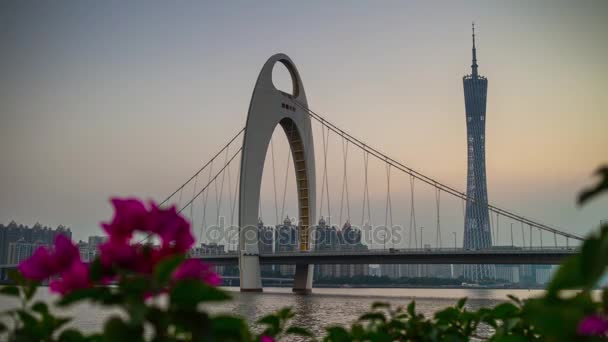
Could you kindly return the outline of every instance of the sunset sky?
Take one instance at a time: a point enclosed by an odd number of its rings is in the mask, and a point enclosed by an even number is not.
[[[476,23],[479,72],[489,78],[486,130],[489,202],[581,235],[608,217],[608,195],[580,209],[575,204],[576,193],[593,182],[592,172],[608,158],[608,1],[541,1],[295,1],[290,3],[275,1],[3,1],[0,6],[0,222],[71,226],[77,240],[101,232],[97,223],[110,218],[109,196],[132,196],[160,200],[187,179],[245,124],[247,109],[258,72],[267,58],[278,51],[290,55],[302,76],[310,107],[349,132],[406,164],[459,189],[466,188],[466,132],[462,77],[471,71],[471,21]],[[407,177],[395,174],[392,194],[394,221],[409,222],[409,187]],[[330,147],[330,193],[333,214],[339,206],[342,168],[338,139]],[[376,220],[384,223],[385,171],[380,163],[371,170],[371,193]],[[460,203],[444,198],[447,219],[442,223],[446,240],[453,230],[462,236],[462,217],[456,216]],[[433,230],[434,195],[420,186],[419,220]],[[272,187],[266,173],[263,192],[264,220],[274,222]],[[351,197],[352,216],[361,219],[361,185],[353,174]],[[362,166],[361,155],[352,150],[351,170],[358,173]],[[277,159],[285,160],[285,139],[277,135]],[[278,87],[289,83],[285,75],[276,74]],[[287,208],[294,215],[295,194]]]

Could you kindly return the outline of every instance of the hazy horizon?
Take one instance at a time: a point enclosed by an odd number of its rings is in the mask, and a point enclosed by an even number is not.
[[[289,54],[301,74],[310,107],[349,132],[417,170],[464,191],[466,184],[466,130],[462,76],[471,72],[471,21],[476,23],[479,72],[489,79],[486,131],[486,154],[489,202],[582,236],[607,218],[608,195],[579,209],[575,202],[579,190],[593,182],[592,172],[608,160],[608,67],[607,63],[608,3],[603,1],[425,2],[318,2],[295,3],[265,2],[88,2],[74,1],[52,2],[14,1],[0,3],[0,111],[1,115],[0,136],[0,222],[71,226],[75,240],[102,233],[97,223],[110,219],[112,212],[107,199],[112,196],[135,196],[159,201],[180,185],[244,125],[254,83],[265,60],[277,51]],[[392,198],[395,225],[409,222],[409,179],[394,175]],[[332,217],[339,211],[342,164],[339,140],[333,140],[330,151]],[[377,218],[384,213],[385,186],[383,165],[373,167],[371,195]],[[426,234],[434,228],[433,191],[421,190],[416,205]],[[445,234],[463,231],[458,202],[445,197]],[[265,168],[262,198],[265,222],[275,220],[272,186]],[[355,175],[350,199],[354,220],[361,221],[361,198]],[[285,165],[285,139],[276,142],[277,165]],[[286,209],[289,215],[296,214],[293,190]],[[352,170],[362,166],[360,153],[350,160]],[[320,155],[320,129],[315,129],[316,155]]]

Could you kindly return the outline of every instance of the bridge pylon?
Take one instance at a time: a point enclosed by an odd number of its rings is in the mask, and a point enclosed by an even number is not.
[[[262,68],[257,80],[250,103],[244,136],[241,160],[239,202],[239,263],[241,291],[262,291],[259,256],[257,224],[258,220],[261,184],[264,164],[270,140],[277,125],[282,127],[288,140],[296,175],[299,217],[299,251],[306,251],[310,249],[310,230],[315,216],[316,196],[314,144],[310,116],[299,106],[294,105],[294,100],[308,107],[304,88],[297,69],[289,57],[284,54],[276,54],[269,58]],[[312,288],[313,266],[306,264],[297,264],[293,291],[299,293],[309,293]],[[282,63],[288,70],[292,78],[293,94],[287,94],[277,89],[272,82],[273,67],[277,63]]]

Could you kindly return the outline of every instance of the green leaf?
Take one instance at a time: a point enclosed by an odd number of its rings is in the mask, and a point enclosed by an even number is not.
[[[200,302],[219,301],[224,301],[230,299],[230,296],[222,290],[218,288],[212,287],[196,280],[184,280],[175,284],[170,293],[170,300],[171,304],[181,308],[195,308]]]
[[[23,291],[26,301],[30,300],[36,292],[40,282],[28,279],[26,279],[18,270],[14,269],[8,272],[9,279],[13,280],[16,284],[20,286]]]
[[[184,255],[180,254],[180,255],[171,256],[158,263],[154,270],[154,278],[159,284],[163,284],[167,283],[170,279],[173,272],[185,259]]]
[[[445,309],[435,313],[435,315],[434,315],[437,320],[450,322],[457,319],[460,313],[460,312],[457,308],[449,307]]]
[[[91,281],[95,283],[100,282],[103,278],[105,273],[104,268],[99,258],[94,259],[89,265],[89,276]]]
[[[45,336],[41,326],[36,318],[25,310],[17,310],[16,313],[20,320],[21,320],[23,333],[30,337],[34,339],[41,339]]]
[[[155,331],[157,335],[162,335],[166,333],[169,323],[170,318],[169,314],[165,312],[161,309],[155,306],[148,307],[146,314],[146,318],[154,327]]]
[[[31,309],[36,312],[44,316],[48,315],[49,313],[48,307],[46,303],[42,302],[39,301],[32,305]]]
[[[152,290],[152,284],[148,278],[143,276],[133,276],[131,277],[123,277],[119,283],[120,290],[124,293],[127,298],[134,300],[139,300],[144,297],[145,293],[146,293]]]
[[[524,336],[508,335],[506,336],[500,336],[492,339],[493,342],[528,342],[529,340],[528,338]]]
[[[370,312],[364,314],[360,316],[358,320],[361,321],[379,321],[386,322],[386,316],[381,312]]]
[[[389,304],[385,302],[374,302],[371,307],[373,309],[390,308],[390,304]]]
[[[143,341],[143,330],[141,326],[132,326],[122,321],[122,319],[118,317],[114,317],[106,321],[104,328],[104,341],[128,341],[130,342]]]
[[[415,301],[411,301],[408,305],[407,307],[407,311],[411,317],[415,317],[416,316],[415,309]]]
[[[63,331],[62,331],[58,339],[61,342],[84,342],[88,340],[82,335],[82,333],[75,329],[67,329]]]
[[[294,315],[294,314],[291,309],[291,308],[288,307],[280,309],[277,313],[277,316],[283,321],[288,320],[288,319],[293,317]]]
[[[604,288],[602,291],[602,303],[604,312],[607,313],[608,311],[608,288]]]
[[[71,305],[78,302],[86,300],[90,300],[96,302],[105,302],[109,300],[113,297],[110,288],[103,286],[99,286],[101,287],[96,287],[81,289],[71,292],[63,296],[57,303],[58,306],[62,307]]]
[[[19,294],[19,289],[15,286],[2,286],[4,287],[0,288],[0,294],[8,296],[11,296],[18,297],[20,293]]]
[[[225,315],[221,315],[212,318],[211,323],[212,336],[220,337],[224,340],[245,341],[250,341],[251,339],[247,323],[242,319],[238,317],[229,316]]]
[[[275,314],[270,314],[263,317],[257,321],[258,324],[262,324],[267,326],[268,327],[264,330],[264,334],[274,336],[280,333],[281,329],[281,319]]]
[[[330,327],[326,328],[327,333],[326,341],[339,342],[350,342],[351,340],[350,336],[348,332],[345,328],[338,326],[332,326],[334,327]]]
[[[572,341],[576,340],[577,332],[577,326],[582,318],[596,310],[597,304],[592,301],[588,292],[583,292],[570,299],[564,300],[549,296],[548,297],[531,299],[527,300],[523,308],[522,317],[527,323],[539,329],[545,340],[568,341]]]
[[[459,299],[456,305],[456,308],[461,309],[464,307],[468,298],[466,297],[462,297],[464,298]]]
[[[594,174],[601,178],[595,185],[584,190],[580,194],[578,200],[578,204],[582,205],[591,199],[597,196],[601,193],[608,190],[608,165],[605,165],[597,169]]]
[[[507,297],[512,301],[520,305],[522,304],[522,301],[517,297],[511,294],[508,294]]]
[[[285,330],[285,332],[286,334],[290,334],[307,337],[313,337],[314,335],[308,330],[304,328],[295,326],[292,326]]]
[[[508,318],[518,317],[520,311],[514,304],[506,302],[508,303],[503,303],[496,306],[493,310],[493,314],[496,318],[504,320]]]

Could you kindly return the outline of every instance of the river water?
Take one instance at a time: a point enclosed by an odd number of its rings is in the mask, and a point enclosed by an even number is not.
[[[313,331],[317,335],[322,335],[324,327],[332,325],[349,325],[370,307],[372,303],[379,301],[405,306],[412,300],[416,301],[416,309],[427,316],[438,310],[455,303],[459,298],[468,297],[467,307],[473,309],[495,305],[507,300],[507,295],[512,294],[522,299],[542,295],[542,290],[494,289],[456,289],[354,288],[313,288],[313,295],[293,295],[290,288],[265,288],[263,293],[240,293],[237,288],[226,287],[234,298],[230,302],[207,305],[206,308],[213,313],[230,313],[244,317],[256,328],[253,322],[267,314],[285,307],[292,307],[295,313],[294,322]],[[77,305],[64,313],[75,317],[70,324],[88,332],[101,330],[104,319],[116,312],[88,305]],[[53,301],[56,297],[48,293],[47,288],[41,288],[36,297],[46,301]],[[5,297],[0,297],[0,310],[4,310],[17,303]]]

